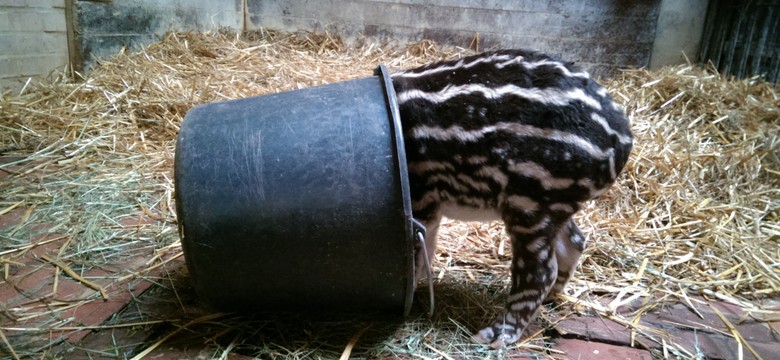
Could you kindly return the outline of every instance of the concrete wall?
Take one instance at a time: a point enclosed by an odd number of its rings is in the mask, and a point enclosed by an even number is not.
[[[208,30],[225,27],[241,30],[244,24],[244,0],[28,0],[0,0],[0,91],[10,90],[18,91],[29,77],[43,77],[70,64],[77,71],[88,70],[97,59],[111,56],[124,47],[135,49],[153,41],[168,30]]]
[[[158,36],[170,30],[207,30],[224,27],[242,30],[243,22],[243,0],[136,0],[104,1],[77,1],[75,5],[76,19],[75,27],[80,59],[76,59],[76,67],[86,69],[93,65],[96,58],[108,57],[116,53],[123,47],[134,49],[153,41]]]
[[[681,64],[686,62],[685,55],[691,61],[696,61],[700,46],[709,0],[664,0],[661,4],[652,54],[649,67],[654,69],[667,65]]]
[[[617,68],[629,66],[640,67],[649,65],[661,0],[630,1],[626,0],[598,0],[578,1],[556,0],[516,0],[510,1],[482,0],[248,0],[249,28],[269,27],[288,30],[303,29],[328,29],[354,36],[361,34],[410,41],[426,38],[467,48],[478,33],[482,49],[505,47],[531,48],[558,55],[581,64],[596,74],[607,73]]]
[[[475,47],[474,39],[479,38],[479,50],[501,47],[531,48],[551,53],[582,64],[598,76],[625,67],[658,66],[682,62],[682,50],[691,55],[697,54],[708,0],[514,0],[510,1],[492,0],[0,0],[0,89],[18,89],[29,76],[44,76],[68,63],[69,58],[75,70],[88,70],[97,59],[111,56],[124,47],[134,49],[153,41],[168,30],[208,30],[225,27],[241,30],[265,27],[287,30],[330,30],[352,37],[360,35],[394,39],[401,42],[432,39],[444,44],[465,47]]]
[[[8,90],[19,91],[30,76],[45,76],[54,70],[65,67],[68,63],[68,45],[67,41],[64,0],[3,0],[0,4],[0,92]]]

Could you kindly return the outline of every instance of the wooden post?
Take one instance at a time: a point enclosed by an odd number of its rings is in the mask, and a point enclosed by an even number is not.
[[[78,30],[76,0],[65,0],[65,12],[66,28],[68,47],[69,71],[71,72],[71,76],[74,77],[83,72],[83,63],[81,53],[80,35]]]

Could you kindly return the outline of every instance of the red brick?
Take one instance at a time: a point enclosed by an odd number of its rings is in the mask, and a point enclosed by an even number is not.
[[[140,214],[136,216],[129,216],[117,220],[124,228],[134,229],[146,225],[153,225],[158,223],[162,217],[155,212],[150,213],[159,218],[155,219],[143,214]]]
[[[694,354],[698,352],[710,358],[733,358],[737,356],[736,349],[737,345],[723,321],[711,307],[717,308],[724,317],[735,327],[742,337],[752,345],[763,348],[763,344],[777,344],[780,339],[770,328],[769,324],[763,321],[757,321],[738,306],[721,302],[710,302],[705,305],[700,305],[696,307],[702,318],[682,304],[675,304],[663,307],[657,311],[643,315],[642,324],[650,327],[662,329],[671,335],[674,342],[687,351]]]
[[[150,281],[136,280],[134,286],[128,286],[131,291],[120,289],[109,293],[108,300],[104,300],[100,298],[87,302],[81,306],[75,307],[64,312],[59,316],[63,319],[73,317],[78,325],[96,326],[102,323],[124,307],[134,297],[139,295],[151,285]],[[78,342],[92,331],[80,331],[68,335],[68,341],[72,343]]]
[[[715,313],[712,307],[716,307],[719,312],[726,317],[736,325],[744,320],[750,319],[750,309],[746,309],[738,305],[721,301],[709,301],[706,306],[699,306],[696,308],[706,316],[703,312],[711,313]]]
[[[4,165],[26,159],[26,157],[22,156],[0,156],[0,165]],[[11,166],[7,166],[2,170],[0,170],[0,180],[7,176],[11,176],[11,172],[18,172],[21,167],[18,165]]]
[[[65,275],[60,273],[58,283],[57,293],[53,298],[60,301],[75,302],[84,300],[100,296],[99,291]]]
[[[656,324],[679,327],[680,326],[694,328],[711,328],[715,329],[723,326],[723,323],[708,305],[699,305],[695,307],[698,312],[704,316],[700,318],[697,313],[691,310],[687,306],[680,303],[674,303],[672,304],[666,304],[644,315],[642,320]],[[732,316],[730,311],[726,313],[735,322],[738,318]]]
[[[575,335],[578,337],[598,341],[623,344],[628,345],[631,340],[631,332],[623,325],[609,319],[593,316],[585,316],[576,315],[568,317],[557,324],[555,328],[559,333],[567,335]]]
[[[55,269],[49,266],[40,267],[40,263],[38,267],[25,266],[23,272],[19,273],[7,280],[8,285],[17,294],[3,300],[9,304],[15,306],[37,300],[37,299],[49,296],[51,293]],[[12,293],[8,291],[3,291],[4,296]]]
[[[567,359],[592,360],[652,360],[652,356],[650,352],[646,350],[595,342],[576,339],[558,339],[554,347],[557,350],[565,352]]]
[[[16,306],[38,300],[50,299],[66,301],[80,300],[91,296],[97,291],[72,279],[61,270],[57,278],[58,285],[56,294],[53,293],[56,267],[52,264],[48,263],[41,259],[30,259],[31,253],[26,253],[25,257],[26,261],[23,265],[17,265],[10,275],[9,279],[0,284],[0,301],[8,306]],[[97,269],[94,273],[109,274]],[[46,245],[51,245],[56,248],[56,242]],[[42,245],[39,250],[45,250]]]
[[[17,226],[27,210],[28,209],[24,205],[20,205],[20,206],[1,216],[0,217],[0,229],[6,229],[9,231],[11,231]],[[1,170],[0,174],[2,174]]]
[[[773,343],[754,343],[750,344],[753,349],[765,360],[775,358],[777,358],[780,353],[780,342],[775,342]],[[753,359],[753,356],[745,348],[743,351],[746,355],[743,359]]]
[[[132,272],[137,272],[142,270],[147,267],[146,263],[148,262],[153,250],[151,248],[148,253],[131,257],[123,260],[123,263],[107,264],[101,266],[102,269],[107,271],[105,275],[115,278],[120,278],[123,276],[128,275]],[[90,276],[103,276],[96,273],[94,274],[90,274]]]
[[[701,331],[696,332],[692,331],[672,330],[670,332],[675,343],[693,355],[700,354],[705,358],[714,359],[738,359],[737,348],[738,350],[737,342],[732,337],[723,335],[716,333],[709,333]],[[750,346],[759,353],[763,359],[770,359],[777,358],[777,354],[780,353],[780,343],[775,342],[773,343],[749,342]],[[743,358],[746,360],[754,359],[747,349],[743,348]]]
[[[0,303],[3,304],[4,308],[9,308],[15,305],[12,301],[12,299],[15,299],[19,292],[14,288],[12,284],[5,280],[2,281],[0,281]]]
[[[723,321],[713,310],[709,305],[696,307],[703,319],[682,304],[674,304],[658,311],[646,314],[642,317],[643,322],[653,326],[689,328],[709,332],[717,330],[729,332]],[[712,302],[712,306],[716,306],[721,313],[748,341],[773,342],[780,340],[779,338],[773,335],[767,323],[762,321],[757,321],[751,317],[743,310],[737,306],[720,302]]]
[[[209,358],[215,355],[215,349],[187,349],[165,348],[158,348],[145,357],[145,359],[156,360],[178,360],[201,359]],[[253,359],[253,357],[233,353],[229,353],[226,359],[233,360],[244,360]]]
[[[503,359],[508,360],[531,360],[538,359],[539,355],[525,351],[517,350],[508,350],[503,358]]]
[[[735,324],[736,329],[744,339],[749,342],[754,342],[775,343],[780,342],[780,336],[771,328],[770,323],[750,321],[742,324]]]

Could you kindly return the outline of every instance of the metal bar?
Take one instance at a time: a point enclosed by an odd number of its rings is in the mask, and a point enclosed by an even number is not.
[[[724,10],[726,2],[722,1],[718,1],[718,12],[717,17],[723,21],[718,22],[723,25],[719,27],[719,31],[715,31],[716,35],[714,42],[715,47],[709,58],[715,68],[720,70],[723,50],[726,37],[730,27],[727,25],[731,24],[728,20],[730,12]]]
[[[780,79],[780,0],[752,0],[744,2],[730,2],[723,0],[712,0],[708,8],[702,40],[701,47],[698,58],[702,63],[710,62],[721,74],[738,78],[743,78],[753,76],[763,76],[767,81],[776,82]]]
[[[768,62],[766,70],[762,72],[767,80],[776,83],[780,81],[780,42],[778,38],[780,35],[780,16],[777,15],[776,9],[770,7],[771,14],[775,14],[771,18],[771,22],[768,27],[770,31],[767,38],[767,44],[769,48],[767,63]]]
[[[737,65],[734,72],[736,77],[739,78],[745,77],[748,60],[752,54],[752,49],[753,39],[756,27],[758,13],[757,8],[752,1],[747,6],[742,18],[745,19],[746,31],[747,33],[745,37],[738,34],[741,38],[741,42],[740,46],[742,50],[736,54],[737,58]]]
[[[747,7],[748,6],[742,5],[736,12],[736,18],[732,20],[731,24],[734,24],[734,30],[729,32],[729,36],[728,49],[726,55],[724,67],[722,70],[722,74],[730,75],[733,63],[738,42],[739,42],[739,37],[741,30]]]
[[[708,5],[702,37],[702,44],[699,53],[699,62],[705,63],[710,59],[709,53],[711,50],[715,33],[714,28],[715,20],[717,17],[719,7],[716,1],[711,1]]]
[[[753,53],[753,57],[750,71],[752,75],[756,75],[761,74],[761,67],[762,60],[764,55],[765,47],[770,29],[770,24],[772,21],[772,17],[773,7],[767,7],[767,10],[762,19],[761,26],[760,34],[758,35],[758,39],[755,50]]]

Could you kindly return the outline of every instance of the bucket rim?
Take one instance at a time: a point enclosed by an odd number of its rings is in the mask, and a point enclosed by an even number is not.
[[[409,181],[409,175],[401,120],[398,102],[396,94],[389,71],[384,64],[380,64],[375,70],[374,74],[381,78],[386,99],[386,103],[389,111],[397,161],[403,206],[403,214],[406,236],[408,264],[407,269],[408,276],[405,302],[403,313],[404,318],[410,313],[414,297],[415,281],[414,270],[415,272],[415,233],[425,231],[413,218],[411,199],[411,193]]]

